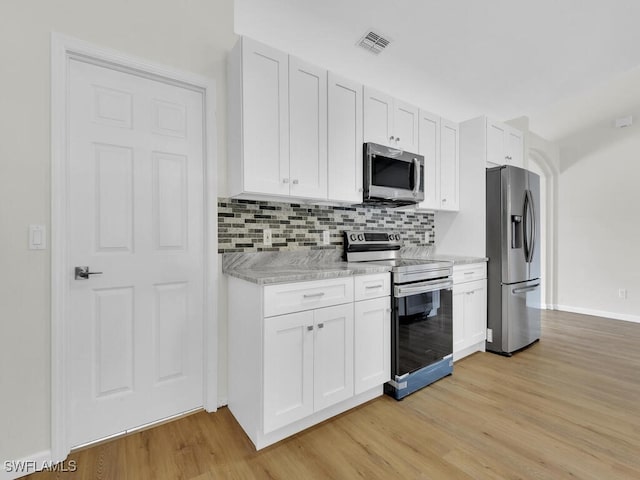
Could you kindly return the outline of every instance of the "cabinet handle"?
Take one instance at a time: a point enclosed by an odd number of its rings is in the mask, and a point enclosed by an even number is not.
[[[386,311],[386,313],[390,313],[391,311],[392,310],[388,308],[384,311]]]
[[[298,179],[294,179],[292,183],[296,185],[299,183]]]
[[[326,294],[323,292],[317,292],[319,293],[307,294],[303,294],[303,298],[311,298],[324,296]]]
[[[319,323],[318,326],[319,329],[321,329],[325,326],[324,325],[323,323]]]
[[[363,188],[358,188],[358,192],[361,193],[363,192]]]
[[[309,325],[311,326],[307,326],[307,331],[312,331],[314,329],[313,325]]]
[[[282,183],[287,184],[285,183],[289,183],[289,178],[283,178],[282,181]]]
[[[464,272],[464,275],[472,275],[476,272]]]
[[[444,197],[441,201],[444,203],[446,203],[447,199],[445,198]]]
[[[378,284],[378,285],[365,286],[365,289],[375,289],[382,288],[383,286],[382,284]]]
[[[394,141],[394,138],[396,137],[392,136],[388,139],[391,141]]]
[[[397,144],[400,140],[400,137],[397,137],[395,141],[396,142],[396,146]]]

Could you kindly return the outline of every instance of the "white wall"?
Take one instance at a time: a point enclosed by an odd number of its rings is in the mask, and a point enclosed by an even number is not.
[[[640,321],[640,253],[638,249],[640,233],[640,156],[640,124],[623,129],[614,129],[612,117],[562,140],[559,207],[558,300],[560,309],[597,314],[609,317]],[[618,288],[627,289],[627,299],[618,298]],[[640,106],[626,113],[634,113],[636,119],[640,118]]]
[[[2,85],[0,127],[2,138],[0,145],[0,340],[0,461],[25,457],[50,447],[50,252],[27,250],[27,226],[32,223],[50,226],[50,33],[54,31],[166,65],[214,78],[217,88],[219,195],[226,194],[226,137],[225,126],[226,106],[225,55],[234,43],[232,0],[55,0],[3,0],[0,15],[0,52]]]

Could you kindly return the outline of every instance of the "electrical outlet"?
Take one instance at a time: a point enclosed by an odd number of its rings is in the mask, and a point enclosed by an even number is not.
[[[626,299],[627,297],[627,290],[623,288],[620,288],[618,291],[618,297],[621,299]]]
[[[272,244],[272,233],[271,229],[268,229],[268,228],[263,230],[263,244],[266,246],[271,246]]]
[[[324,230],[326,231],[323,231],[323,237],[322,241],[324,245],[329,245],[330,243],[330,233],[328,230]]]
[[[492,329],[487,328],[487,341],[489,342],[493,342],[493,334]]]

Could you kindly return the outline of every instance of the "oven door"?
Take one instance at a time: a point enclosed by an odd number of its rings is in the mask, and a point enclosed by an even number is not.
[[[410,373],[432,364],[453,353],[452,324],[453,320],[452,309],[452,281],[448,279],[430,281],[394,286],[392,333],[392,378]]]

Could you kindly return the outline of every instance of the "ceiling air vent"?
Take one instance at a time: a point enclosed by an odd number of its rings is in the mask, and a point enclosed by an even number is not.
[[[358,45],[367,50],[377,55],[381,53],[389,44],[390,40],[386,38],[383,35],[370,31],[362,37],[358,43]]]

